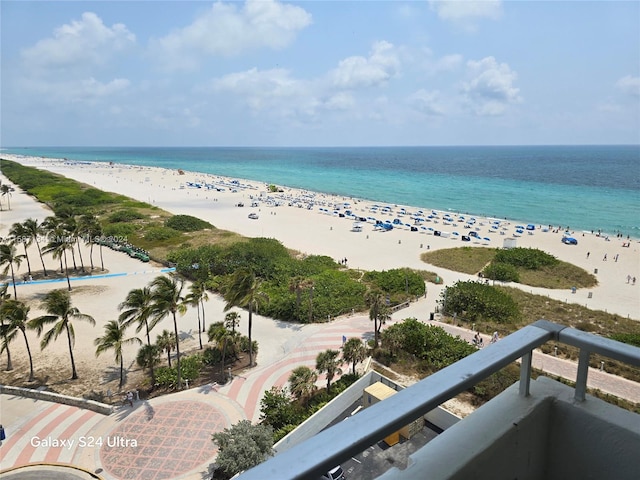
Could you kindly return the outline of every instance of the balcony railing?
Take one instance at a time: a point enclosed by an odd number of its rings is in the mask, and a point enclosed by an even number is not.
[[[473,386],[517,359],[521,359],[519,393],[523,396],[529,396],[532,353],[534,349],[551,340],[577,347],[580,351],[575,390],[575,401],[585,401],[590,354],[596,353],[640,368],[640,348],[590,334],[544,320],[539,320],[436,373],[351,417],[349,422],[341,422],[244,473],[238,478],[242,480],[263,480],[269,478],[296,479],[308,479],[319,478],[322,474],[434,409],[451,398]]]

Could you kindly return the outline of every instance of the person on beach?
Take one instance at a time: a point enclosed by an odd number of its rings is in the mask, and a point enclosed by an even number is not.
[[[495,343],[499,340],[499,336],[497,331],[494,331],[493,336],[492,334],[492,338],[490,342],[491,344]]]
[[[133,394],[130,390],[126,395],[126,399],[129,403],[132,408],[134,406],[133,401]]]
[[[605,252],[603,259],[603,261],[607,261],[607,255]]]
[[[632,278],[631,275],[627,275],[627,282],[625,283],[629,284],[630,283]]]
[[[586,257],[588,260],[590,256],[590,252],[587,252]]]

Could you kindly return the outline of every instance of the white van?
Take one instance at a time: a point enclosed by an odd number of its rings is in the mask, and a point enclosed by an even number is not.
[[[345,480],[344,472],[343,471],[341,467],[342,466],[337,466],[325,474],[321,476],[321,480]]]

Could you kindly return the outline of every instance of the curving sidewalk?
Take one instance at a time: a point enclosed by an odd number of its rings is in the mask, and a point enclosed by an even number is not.
[[[263,320],[257,340],[262,343],[262,337],[271,332],[271,338],[263,338],[270,348],[258,356],[258,366],[240,375],[235,375],[231,382],[222,386],[214,384],[197,387],[135,404],[134,408],[123,406],[109,416],[69,406],[2,395],[2,415],[8,438],[0,448],[0,464],[2,469],[34,463],[64,463],[79,466],[107,480],[126,479],[201,479],[206,477],[210,464],[215,460],[216,450],[210,435],[245,419],[256,422],[260,416],[259,406],[263,393],[275,385],[280,386],[285,384],[291,371],[299,365],[315,366],[316,354],[329,348],[341,348],[343,337],[372,338],[373,324],[366,315],[341,317],[329,324],[317,324],[300,328],[287,337],[277,337],[282,327],[278,322]],[[640,385],[591,368],[587,385],[634,402],[640,402]],[[575,379],[577,364],[535,351],[533,361],[535,367],[565,378]],[[423,319],[431,301],[422,300],[395,314],[390,323],[411,316]],[[466,329],[437,322],[428,322],[442,327],[450,333],[470,341],[474,333]],[[67,442],[62,446],[34,444],[35,437]],[[317,384],[324,385],[325,379],[320,377]],[[343,372],[348,371],[350,365],[343,365]],[[278,350],[271,347],[280,342]]]

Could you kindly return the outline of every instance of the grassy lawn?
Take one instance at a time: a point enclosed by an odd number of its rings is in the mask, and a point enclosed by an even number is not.
[[[588,288],[597,285],[597,278],[583,269],[567,262],[559,261],[554,265],[541,267],[535,271],[520,267],[516,268],[520,279],[518,283],[535,287],[554,289],[569,289],[573,287],[582,288]],[[494,249],[477,247],[460,247],[423,253],[420,258],[424,262],[439,267],[458,272],[475,275],[484,269],[494,258],[498,250]]]

